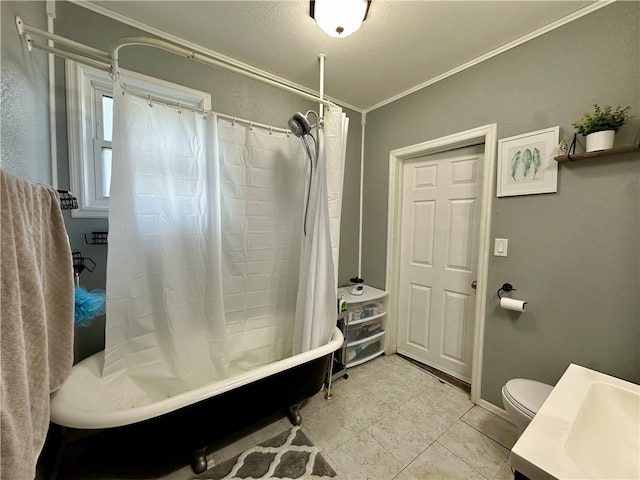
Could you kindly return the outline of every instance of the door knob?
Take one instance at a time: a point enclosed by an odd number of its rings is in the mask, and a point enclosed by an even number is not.
[[[471,288],[475,290],[477,287],[477,282],[475,279],[471,284]]]

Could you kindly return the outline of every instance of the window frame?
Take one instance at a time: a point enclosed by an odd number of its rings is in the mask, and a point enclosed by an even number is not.
[[[67,107],[68,154],[69,158],[70,190],[78,200],[78,209],[71,210],[72,217],[83,218],[108,218],[109,198],[102,194],[102,147],[110,148],[111,142],[105,141],[101,127],[102,117],[102,99],[104,95],[113,96],[113,82],[107,72],[70,60],[65,60]],[[211,94],[131,71],[120,69],[120,81],[139,92],[207,110],[211,110]]]

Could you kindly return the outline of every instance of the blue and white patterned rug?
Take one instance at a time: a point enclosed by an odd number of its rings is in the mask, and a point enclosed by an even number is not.
[[[212,467],[194,478],[198,480],[266,479],[326,479],[335,477],[336,473],[323,457],[318,447],[313,444],[298,426],[258,445],[248,449],[239,455]]]

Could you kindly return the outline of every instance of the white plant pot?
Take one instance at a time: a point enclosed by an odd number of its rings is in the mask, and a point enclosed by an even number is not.
[[[615,130],[606,130],[592,133],[586,136],[586,152],[590,152],[610,149],[613,148],[615,134]]]

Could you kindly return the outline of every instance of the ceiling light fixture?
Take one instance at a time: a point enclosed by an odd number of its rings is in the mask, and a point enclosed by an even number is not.
[[[362,23],[366,18],[371,0],[310,0],[310,16],[315,19],[320,28],[330,36],[336,38],[344,38],[350,35],[359,29]]]

